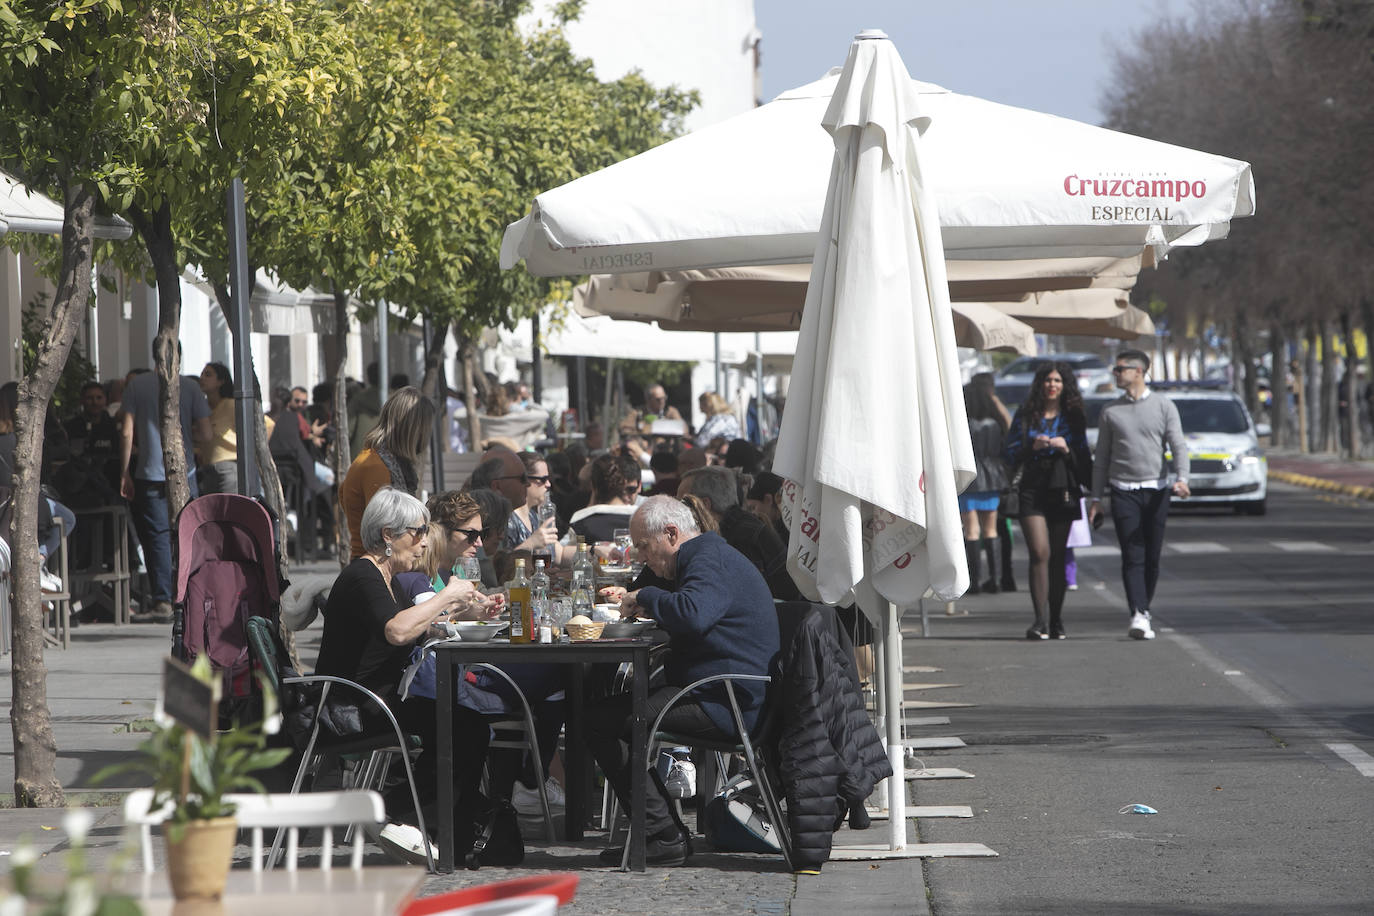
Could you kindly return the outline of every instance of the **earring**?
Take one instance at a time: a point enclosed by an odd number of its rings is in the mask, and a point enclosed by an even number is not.
[[[385,551],[385,555],[388,557],[391,557],[393,552],[390,544],[387,544]]]

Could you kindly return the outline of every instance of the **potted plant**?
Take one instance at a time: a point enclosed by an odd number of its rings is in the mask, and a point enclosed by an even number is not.
[[[152,776],[154,795],[150,810],[157,811],[172,806],[162,828],[167,846],[167,863],[173,894],[176,899],[216,899],[224,892],[237,830],[232,804],[224,796],[235,791],[267,791],[253,773],[279,765],[290,755],[290,748],[265,748],[266,733],[275,731],[278,720],[275,695],[266,681],[262,683],[264,720],[218,732],[206,728],[208,738],[158,712],[150,737],[139,746],[137,758],[103,769],[94,779],[98,782],[119,772],[138,771]],[[189,671],[201,683],[212,687],[218,680],[206,656],[201,655]]]

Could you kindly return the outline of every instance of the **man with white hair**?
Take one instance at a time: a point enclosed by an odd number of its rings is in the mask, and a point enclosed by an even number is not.
[[[679,689],[703,677],[720,674],[766,675],[779,652],[778,620],[767,585],[755,567],[715,532],[700,532],[689,508],[670,496],[647,498],[629,521],[634,550],[657,576],[673,585],[670,589],[649,585],[622,595],[621,616],[649,616],[671,636],[671,651],[665,669],[665,685],[650,690],[646,717],[654,719]],[[625,810],[629,810],[630,762],[629,741],[634,713],[630,694],[619,694],[586,709],[587,742]],[[714,685],[677,704],[663,720],[663,729],[682,735],[721,738],[735,737],[735,729],[724,688]],[[681,865],[691,853],[686,832],[674,818],[669,801],[658,791],[646,792],[646,860],[653,865]],[[735,686],[746,728],[754,728],[765,692],[762,682],[750,682]],[[603,850],[602,863],[619,865],[624,848]]]

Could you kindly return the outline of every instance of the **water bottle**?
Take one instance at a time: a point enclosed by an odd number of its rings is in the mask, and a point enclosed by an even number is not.
[[[584,538],[579,537],[576,556],[572,568],[572,582],[570,592],[574,607],[574,613],[592,617],[595,588],[595,568]]]
[[[538,558],[535,562],[535,572],[530,581],[531,600],[533,605],[533,612],[535,619],[540,619],[549,613],[549,602],[550,580],[545,570],[545,561]]]

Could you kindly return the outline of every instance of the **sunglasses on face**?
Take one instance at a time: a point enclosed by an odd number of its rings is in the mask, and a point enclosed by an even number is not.
[[[1113,374],[1119,374],[1138,368],[1133,366],[1114,366],[1111,370]]]
[[[427,532],[428,527],[423,525],[422,526],[412,527],[408,527],[403,530],[411,534],[412,537],[418,540],[420,538]]]
[[[537,485],[548,485],[551,481],[551,475],[526,475],[528,482]]]
[[[475,542],[487,536],[490,529],[467,529],[445,524],[444,527],[450,532],[460,534],[470,542]]]

